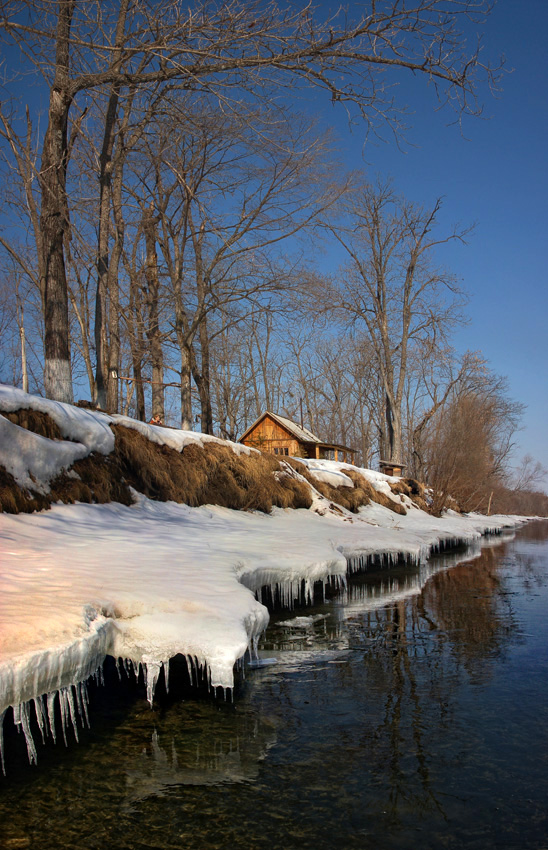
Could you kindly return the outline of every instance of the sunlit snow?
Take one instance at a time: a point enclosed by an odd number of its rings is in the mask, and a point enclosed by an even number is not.
[[[26,737],[30,760],[37,758],[30,728],[31,706],[42,732],[56,734],[53,724],[56,705],[60,706],[63,732],[86,712],[85,680],[100,669],[106,655],[122,658],[144,672],[150,702],[162,666],[167,680],[169,660],[181,653],[193,668],[205,670],[211,687],[232,688],[235,663],[254,648],[270,617],[260,600],[264,586],[289,607],[302,593],[311,600],[315,582],[345,584],[347,574],[366,566],[377,556],[394,563],[400,556],[417,563],[445,544],[476,541],[482,534],[517,524],[517,518],[449,515],[437,520],[412,506],[405,517],[374,503],[357,514],[328,511],[318,495],[311,510],[275,510],[269,515],[209,506],[194,508],[179,504],[154,502],[135,493],[135,505],[57,505],[48,511],[26,515],[0,514],[0,718],[10,705]],[[7,411],[34,406],[53,415],[66,440],[49,442],[1,418],[0,462],[26,487],[30,479],[44,488],[56,470],[66,468],[83,453],[108,450],[110,422],[124,420],[29,396],[12,388],[0,387],[0,410]],[[136,423],[131,424],[156,441],[181,449],[186,441],[205,441],[201,435]],[[348,465],[324,461],[315,463],[317,471],[341,480]],[[375,486],[389,490],[386,476],[366,471]]]

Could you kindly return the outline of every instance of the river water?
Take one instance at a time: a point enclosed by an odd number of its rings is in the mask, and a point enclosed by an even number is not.
[[[478,556],[464,552],[431,562],[426,568],[392,570],[355,579],[347,592],[313,608],[275,614],[261,647],[261,666],[248,669],[230,703],[176,688],[150,711],[141,688],[107,668],[105,687],[91,688],[91,728],[81,733],[79,744],[40,747],[38,768],[22,763],[23,741],[6,741],[8,776],[0,782],[0,848],[187,848],[209,850],[216,848],[350,850],[469,848],[548,849],[548,523],[534,522],[520,530],[513,539],[491,541]]]

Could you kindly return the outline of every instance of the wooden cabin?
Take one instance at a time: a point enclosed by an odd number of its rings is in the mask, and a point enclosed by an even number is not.
[[[380,470],[383,473],[390,476],[401,477],[403,473],[404,464],[399,463],[380,460],[379,462]]]
[[[245,432],[238,441],[247,446],[275,455],[332,460],[354,464],[355,450],[342,445],[323,442],[309,430],[280,415],[267,411],[260,416]]]

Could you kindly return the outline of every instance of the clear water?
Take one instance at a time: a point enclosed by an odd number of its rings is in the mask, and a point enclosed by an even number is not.
[[[15,737],[7,742],[8,777],[0,783],[0,848],[32,847],[49,848],[234,848],[401,849],[470,848],[548,849],[548,523],[534,523],[519,532],[515,539],[484,548],[480,556],[454,566],[455,557],[437,560],[425,570],[392,571],[357,579],[347,594],[315,608],[276,614],[262,645],[263,666],[248,670],[231,703],[178,692],[149,709],[142,690],[107,670],[107,687],[92,689],[91,726],[77,745],[40,748],[38,768],[24,766],[24,743]],[[309,618],[304,624],[286,624],[297,616]]]

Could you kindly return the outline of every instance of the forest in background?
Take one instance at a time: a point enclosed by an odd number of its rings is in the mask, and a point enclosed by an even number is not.
[[[324,440],[355,447],[361,465],[375,467],[380,459],[405,463],[405,473],[434,487],[440,511],[452,495],[465,510],[546,513],[546,495],[537,492],[545,471],[529,456],[513,468],[512,450],[523,406],[509,398],[505,378],[493,374],[480,351],[460,353],[452,345],[454,331],[466,318],[466,294],[444,263],[444,246],[469,237],[470,226],[443,229],[439,197],[426,208],[401,195],[388,178],[351,171],[337,160],[336,140],[301,108],[308,91],[318,91],[371,134],[403,135],[405,104],[397,104],[390,89],[398,73],[412,73],[437,88],[439,98],[460,113],[481,111],[477,92],[496,83],[500,70],[483,66],[478,45],[470,43],[468,25],[488,13],[488,4],[477,0],[394,0],[326,14],[322,7],[248,3],[116,2],[109,4],[71,0],[20,0],[0,3],[0,35],[6,48],[0,109],[1,167],[0,380],[62,401],[85,398],[101,408],[235,439],[266,409],[301,421]]]

